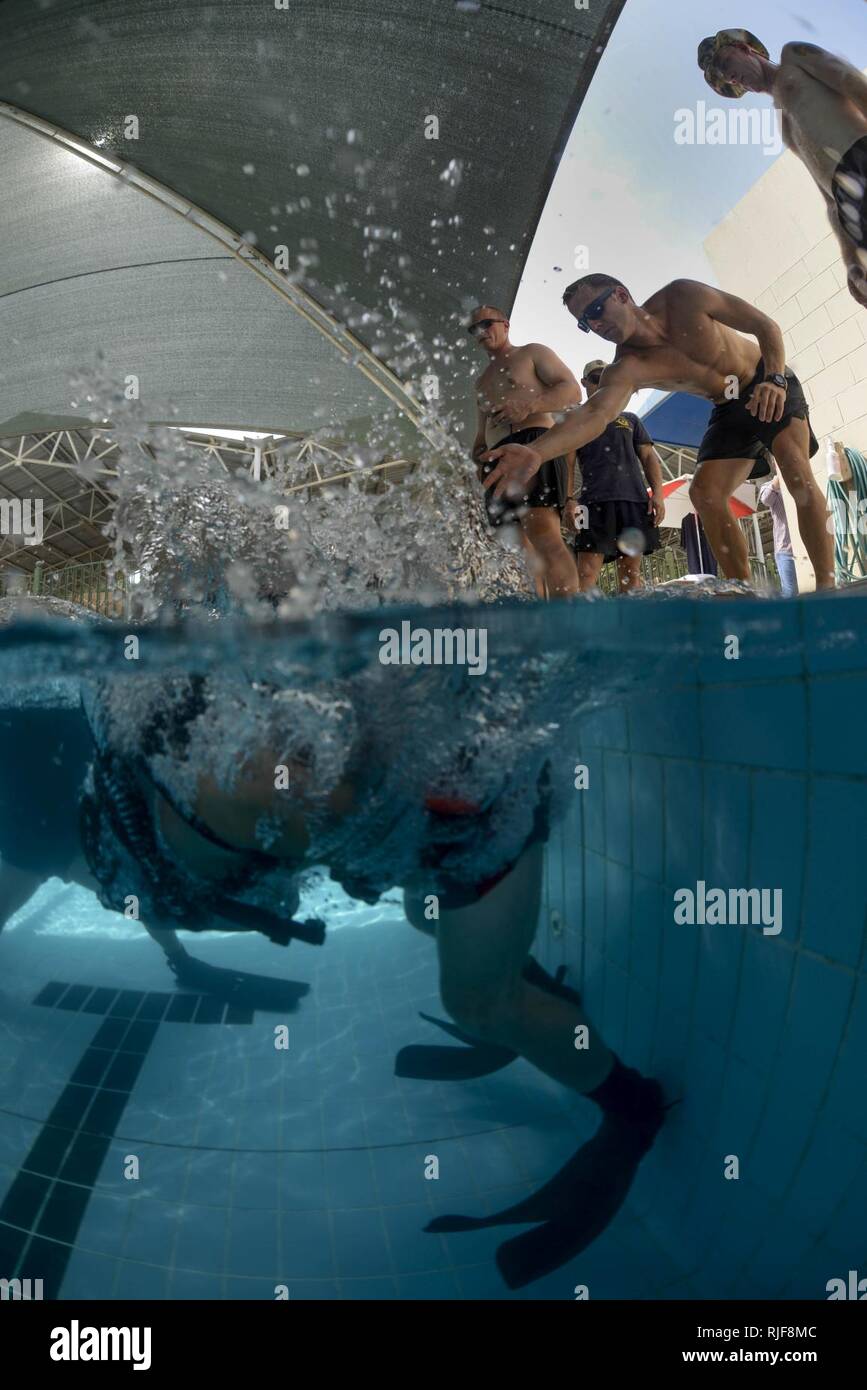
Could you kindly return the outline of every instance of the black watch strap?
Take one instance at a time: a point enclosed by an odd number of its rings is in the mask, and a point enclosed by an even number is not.
[[[783,373],[767,373],[764,379],[765,383],[773,384],[781,389],[788,390],[788,379]]]

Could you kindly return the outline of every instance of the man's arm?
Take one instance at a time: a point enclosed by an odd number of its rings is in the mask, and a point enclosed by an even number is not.
[[[603,433],[607,426],[623,412],[635,391],[645,384],[639,378],[639,367],[636,359],[627,358],[606,368],[601,377],[599,389],[585,404],[570,412],[566,420],[547,431],[535,441],[533,448],[513,444],[495,447],[482,457],[486,460],[496,461],[497,465],[484,481],[484,487],[495,487],[494,498],[505,496],[509,487],[518,492],[537,473],[543,462],[580,449]]]
[[[477,402],[476,409],[476,433],[471,452],[471,456],[477,467],[477,471],[481,481],[481,454],[486,450],[486,437],[485,432],[486,418]]]
[[[857,67],[817,46],[805,43],[794,42],[784,45],[781,56],[781,64],[794,64],[833,90],[852,101],[861,110],[867,115],[867,79]]]
[[[571,371],[552,350],[542,345],[534,344],[532,348],[532,358],[536,374],[545,385],[546,389],[540,392],[536,398],[536,408],[541,411],[552,412],[563,411],[581,402],[581,388]]]
[[[659,526],[664,518],[665,509],[662,468],[661,460],[652,443],[638,445],[638,454],[652,494],[651,503],[655,524]]]
[[[776,322],[746,301],[716,288],[694,281],[676,281],[672,289],[689,292],[692,303],[711,318],[725,326],[755,337],[760,345],[766,375],[783,374],[785,370],[785,346],[782,332]],[[786,390],[765,381],[756,387],[746,407],[749,412],[764,423],[781,420],[785,409]]]

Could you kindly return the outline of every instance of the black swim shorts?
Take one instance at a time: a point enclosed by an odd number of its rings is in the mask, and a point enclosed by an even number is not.
[[[843,157],[833,176],[832,186],[841,224],[845,232],[856,245],[867,250],[867,135],[854,144]],[[867,272],[867,262],[863,267]]]
[[[782,420],[764,423],[748,411],[747,406],[756,387],[764,380],[767,371],[761,358],[754,378],[740,393],[738,398],[715,405],[699,448],[697,459],[698,465],[709,459],[755,459],[763,462],[766,449],[773,453],[773,440],[795,418],[806,420],[809,428],[810,458],[818,451],[819,446],[810,424],[809,409],[800,380],[787,368],[785,373],[788,380],[788,391]]]
[[[582,514],[579,509],[578,530],[573,539],[574,549],[581,553],[592,553],[604,555],[606,561],[621,558],[633,550],[628,541],[623,541],[627,548],[622,550],[618,543],[624,532],[638,532],[641,538],[640,554],[650,554],[659,546],[658,531],[646,506],[631,500],[616,501],[610,500],[586,504],[587,518],[586,525],[582,524]]]
[[[530,482],[528,491],[520,502],[507,498],[493,499],[493,489],[485,491],[485,506],[489,522],[494,527],[519,520],[525,508],[538,508],[555,507],[561,512],[567,498],[567,460],[562,456],[544,463]],[[493,447],[499,448],[507,444],[529,445],[548,431],[544,428],[534,427],[513,433]],[[488,463],[483,465],[482,478],[486,477],[497,464]]]

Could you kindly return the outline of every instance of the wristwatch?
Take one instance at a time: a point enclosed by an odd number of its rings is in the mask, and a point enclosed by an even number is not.
[[[764,379],[764,383],[772,384],[784,390],[788,391],[788,379],[784,374],[778,373],[769,373]]]

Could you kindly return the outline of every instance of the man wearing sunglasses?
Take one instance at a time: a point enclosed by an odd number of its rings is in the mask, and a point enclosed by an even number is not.
[[[578,459],[581,471],[581,491],[576,503],[567,506],[566,523],[574,529],[581,592],[596,588],[603,564],[616,560],[619,593],[629,592],[641,586],[641,558],[658,548],[658,527],[664,516],[662,467],[651,438],[638,416],[624,411],[599,436],[581,449]],[[589,400],[597,393],[606,363],[597,359],[586,364],[581,381]]]
[[[509,340],[509,319],[495,307],[484,305],[474,310],[466,330],[488,355],[489,363],[475,384],[477,407],[477,430],[471,453],[481,482],[494,465],[482,461],[487,450],[500,443],[533,444],[555,424],[552,412],[567,410],[581,401],[580,387],[571,372],[553,351],[537,343],[515,346]],[[543,584],[549,597],[564,597],[578,593],[578,580],[574,563],[561,534],[560,515],[573,491],[574,452],[569,461],[555,452],[534,473],[533,481],[513,498],[501,499],[485,493],[486,509],[491,526],[520,523],[523,544],[530,554],[538,591]]]
[[[745,29],[727,29],[701,41],[697,59],[709,86],[721,97],[738,100],[748,92],[768,94],[782,114],[782,137],[789,148],[801,159],[822,195],[842,253],[850,293],[860,306],[867,307],[867,79],[857,67],[812,44],[795,42],[784,45],[779,65],[771,62],[767,48]]]
[[[769,449],[796,504],[800,534],[814,569],[817,589],[834,587],[833,543],[826,528],[827,507],[811,470],[810,459],[818,450],[802,385],[785,364],[784,338],[777,324],[745,301],[697,281],[676,280],[638,306],[625,286],[614,277],[596,272],[573,282],[564,293],[563,301],[583,332],[592,331],[617,347],[614,360],[602,374],[596,395],[529,447],[511,441],[488,451],[483,459],[497,464],[483,482],[496,498],[522,492],[547,459],[587,445],[621,415],[635,392],[649,388],[687,392],[715,402],[698,454],[698,466],[689,492],[725,577],[748,581],[752,578],[746,541],[729,508],[729,498]]]

